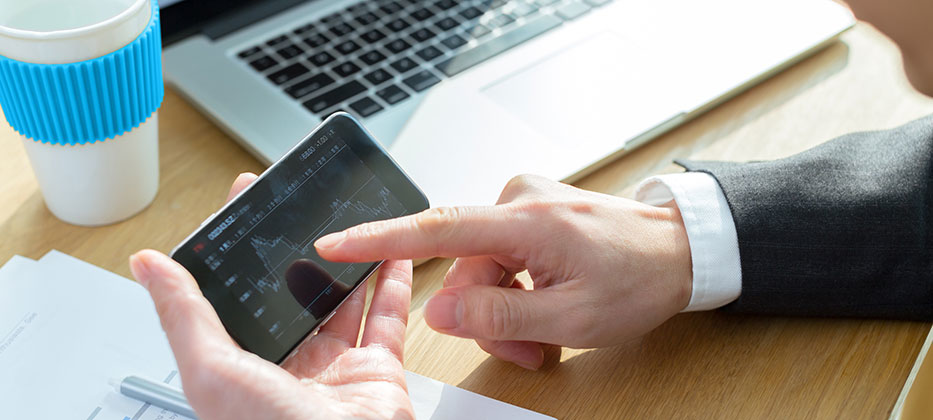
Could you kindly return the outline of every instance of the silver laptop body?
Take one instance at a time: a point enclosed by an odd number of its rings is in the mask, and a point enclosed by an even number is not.
[[[855,23],[849,10],[829,0],[428,0],[335,0],[291,1],[270,11],[266,1],[244,0],[252,9],[203,20],[206,24],[168,34],[177,38],[164,50],[164,72],[168,82],[264,163],[272,163],[334,110],[345,110],[359,117],[428,195],[434,206],[493,203],[509,178],[522,173],[534,173],[558,180],[573,180],[690,119],[824,47]],[[172,25],[172,10],[204,0],[177,0],[166,7],[163,0],[165,25]]]

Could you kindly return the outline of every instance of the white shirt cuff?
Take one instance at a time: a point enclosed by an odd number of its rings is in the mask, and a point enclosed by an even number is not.
[[[732,215],[720,186],[711,175],[699,172],[682,173],[656,176],[645,180],[636,188],[635,199],[650,205],[662,205],[674,199],[681,213],[688,237],[693,269],[693,289],[690,301],[684,312],[716,309],[733,301],[741,294],[741,265],[736,230]]]

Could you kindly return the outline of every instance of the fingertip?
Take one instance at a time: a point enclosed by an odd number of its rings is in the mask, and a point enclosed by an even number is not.
[[[235,179],[228,194],[226,201],[229,201],[247,187],[255,181],[258,177],[257,175],[250,172],[243,172],[238,175]]]
[[[148,289],[151,281],[158,269],[159,259],[162,254],[157,251],[149,249],[144,249],[134,254],[129,257],[129,263],[131,272],[139,283],[144,287]]]
[[[529,370],[536,371],[544,364],[544,351],[541,345],[536,343],[527,343],[529,344],[521,353],[516,356],[516,360],[512,362],[521,367]]]
[[[233,184],[241,188],[246,186],[250,184],[258,178],[258,176],[251,172],[244,172],[239,174],[238,175]]]
[[[478,345],[484,350],[490,354],[504,361],[512,363],[522,368],[535,371],[539,369],[544,363],[545,358],[543,345],[537,342],[525,341],[505,341],[483,340],[476,340]]]
[[[346,231],[339,231],[324,236],[316,240],[314,243],[315,248],[321,253],[325,252],[329,252],[339,247],[342,242],[346,239],[347,235]]]
[[[148,285],[149,279],[148,269],[145,264],[137,255],[138,254],[134,254],[129,257],[128,261],[131,272],[138,283],[144,287],[148,289]]]
[[[442,289],[425,303],[424,318],[429,327],[443,332],[458,328],[462,322],[464,309],[462,301],[458,295],[451,293],[446,293]]]

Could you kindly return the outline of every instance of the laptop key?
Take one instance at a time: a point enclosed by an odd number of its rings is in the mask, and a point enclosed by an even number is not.
[[[309,69],[299,63],[295,63],[282,69],[272,73],[267,76],[269,80],[278,85],[280,85],[292,80],[309,72]]]
[[[383,39],[387,36],[377,29],[373,29],[361,35],[362,39],[369,43],[374,43]]]
[[[552,15],[543,15],[513,29],[503,33],[499,36],[479,45],[461,52],[455,56],[441,62],[435,66],[449,78],[490,58],[562,24],[560,19]]]
[[[361,60],[368,65],[373,65],[386,59],[387,57],[383,54],[377,51],[369,51],[360,55]]]
[[[246,58],[253,55],[258,53],[261,52],[261,47],[260,49],[257,45],[256,47],[252,47],[244,50],[238,53],[238,57],[242,58]]]
[[[436,33],[426,28],[421,28],[409,34],[412,38],[419,42],[423,42],[436,36]]]
[[[510,13],[517,17],[525,17],[535,13],[539,10],[538,9],[527,4],[522,4],[520,3],[515,6]],[[592,1],[594,0],[587,0]],[[600,0],[598,1],[604,1]]]
[[[360,116],[365,118],[374,114],[384,109],[383,107],[376,102],[370,98],[366,97],[350,104],[350,108],[357,112]]]
[[[358,81],[352,81],[342,86],[338,87],[311,99],[302,104],[313,113],[317,114],[340,103],[345,101],[350,98],[366,91],[366,87]]]
[[[297,35],[301,35],[307,32],[308,32],[314,28],[314,25],[311,23],[300,26],[293,31],[293,33]]]
[[[402,9],[404,7],[400,4],[395,2],[388,2],[384,4],[378,8],[387,14],[394,14]]]
[[[434,6],[442,10],[447,10],[452,8],[456,6],[457,4],[455,1],[451,0],[440,0],[436,2],[435,1]]]
[[[256,70],[261,72],[270,68],[278,64],[276,60],[268,56],[264,55],[250,62],[249,65]]]
[[[337,45],[335,49],[342,54],[348,55],[360,49],[360,45],[355,42],[351,40],[347,40]]]
[[[485,25],[481,24],[476,24],[476,26],[472,27],[467,30],[467,33],[474,38],[480,38],[492,32],[490,28]]]
[[[488,25],[493,28],[503,27],[515,22],[515,18],[514,18],[507,14],[499,14],[489,20]]]
[[[403,80],[406,85],[417,92],[420,92],[440,82],[440,79],[427,70],[423,70]]]
[[[395,39],[385,45],[385,47],[391,51],[391,52],[396,54],[408,49],[412,46],[405,41],[401,39]]]
[[[458,35],[452,35],[444,39],[440,42],[447,47],[452,50],[456,49],[468,43],[468,41]]]
[[[407,57],[405,57],[390,64],[392,68],[393,68],[401,74],[403,74],[419,66],[415,61]]]
[[[436,26],[443,31],[448,31],[459,26],[459,22],[449,17],[445,17],[447,18],[442,19],[435,23]]]
[[[309,78],[295,84],[285,89],[285,92],[296,99],[303,97],[331,84],[335,82],[333,78],[325,74],[319,74]]]
[[[429,46],[421,50],[416,53],[420,58],[428,62],[442,55],[443,55],[442,51],[433,46]]]
[[[379,20],[378,16],[371,12],[365,12],[354,19],[362,25],[366,26],[371,24]]]
[[[345,22],[341,22],[336,24],[330,28],[330,32],[337,36],[343,36],[352,32],[353,32],[354,28]]]
[[[335,57],[327,52],[322,52],[315,54],[310,57],[310,62],[316,66],[320,67],[325,65],[335,60]]]
[[[399,32],[409,27],[409,23],[401,19],[398,19],[388,23],[386,26],[390,29],[395,32]]]
[[[353,13],[357,13],[366,10],[367,6],[366,2],[362,2],[351,6],[346,9],[346,11]]]
[[[285,35],[281,35],[279,36],[271,39],[266,42],[266,44],[270,46],[274,46],[284,42],[288,40],[288,39]]]
[[[396,85],[391,85],[387,87],[376,92],[377,95],[388,103],[392,105],[396,104],[401,101],[409,97],[409,94],[408,94]]]
[[[602,6],[611,2],[611,0],[585,0],[588,4],[594,7],[598,7]]]
[[[574,1],[560,7],[556,9],[556,14],[565,19],[566,20],[571,20],[576,18],[584,14],[589,11],[591,7],[583,3]]]
[[[428,19],[434,16],[434,12],[426,8],[422,8],[415,11],[410,14],[411,18],[416,20],[420,22]]]
[[[393,78],[392,74],[387,71],[383,69],[378,69],[364,76],[364,78],[375,86],[377,86]]]
[[[303,39],[303,42],[307,45],[312,48],[317,48],[327,43],[329,40],[325,35],[315,33]]]
[[[340,18],[340,14],[339,12],[337,13],[333,13],[321,19],[322,22],[327,23],[332,23],[338,21]]]
[[[290,59],[302,54],[303,50],[295,45],[289,43],[289,44],[277,50],[278,55],[286,59]]]
[[[335,73],[342,77],[348,77],[362,70],[360,67],[352,62],[346,62],[336,65],[333,69]]]
[[[466,19],[471,20],[475,19],[481,16],[484,13],[480,9],[471,6],[459,12],[460,15]]]

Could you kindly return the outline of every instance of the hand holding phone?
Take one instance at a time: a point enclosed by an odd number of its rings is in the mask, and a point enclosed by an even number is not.
[[[234,344],[213,307],[203,296],[196,281],[184,267],[159,252],[147,250],[130,257],[130,265],[136,279],[149,290],[176,358],[188,400],[201,419],[250,418],[412,418],[413,414],[406,390],[402,365],[403,344],[411,291],[411,263],[407,261],[385,261],[376,280],[376,289],[362,333],[360,328],[365,300],[364,289],[351,293],[315,338],[299,346],[290,358],[280,366],[252,355]],[[254,174],[243,174],[234,182],[228,201],[258,179]]]
[[[230,335],[245,349],[275,363],[281,363],[299,343],[321,326],[360,284],[379,267],[381,261],[357,263],[333,263],[320,257],[312,244],[323,235],[366,222],[388,219],[419,212],[429,207],[424,195],[365,130],[350,115],[339,113],[329,118],[219,211],[210,217],[172,252],[172,257],[193,275],[204,295],[213,306]]]

